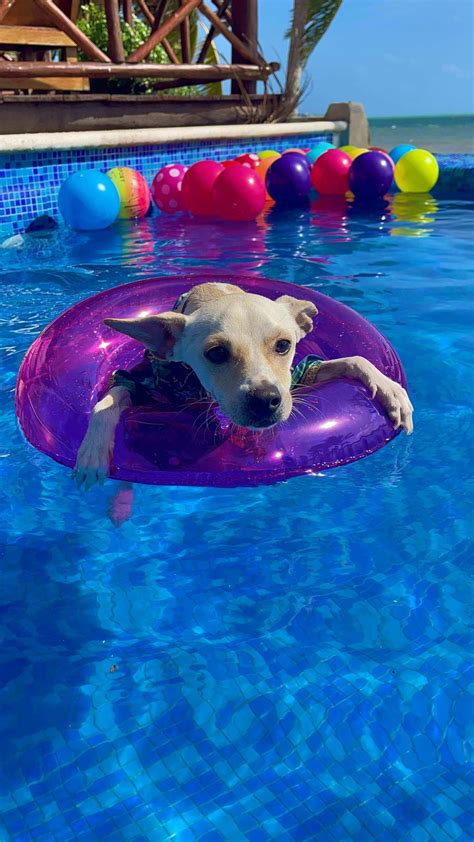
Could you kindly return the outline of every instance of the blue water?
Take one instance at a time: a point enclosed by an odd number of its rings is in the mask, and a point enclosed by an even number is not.
[[[2,689],[0,708],[3,841],[107,840],[111,842],[317,840],[447,842],[473,839],[474,815],[472,760],[473,717],[472,442],[473,435],[472,294],[472,204],[398,195],[390,207],[368,214],[347,209],[341,202],[315,203],[312,212],[268,213],[259,224],[228,226],[160,216],[93,235],[65,232],[0,253],[2,367],[1,508],[3,638],[0,650]],[[117,483],[80,493],[67,470],[27,446],[17,427],[13,407],[14,380],[23,354],[44,325],[73,302],[116,284],[195,266],[260,273],[320,289],[359,310],[390,338],[404,361],[415,411],[415,435],[399,437],[376,454],[349,467],[268,487],[231,490],[137,487],[132,516],[117,529],[109,518]]]

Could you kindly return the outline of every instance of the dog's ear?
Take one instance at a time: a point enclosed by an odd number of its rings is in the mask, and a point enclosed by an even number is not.
[[[318,311],[316,307],[312,302],[305,300],[300,300],[290,296],[285,295],[278,298],[276,302],[285,306],[293,317],[299,329],[299,334],[297,337],[297,342],[313,329],[313,323],[312,318],[317,315]]]
[[[108,318],[103,321],[106,325],[137,340],[148,349],[153,351],[160,357],[164,359],[171,359],[176,341],[180,338],[188,321],[184,315],[174,312],[170,312],[161,314],[127,319],[120,319]]]

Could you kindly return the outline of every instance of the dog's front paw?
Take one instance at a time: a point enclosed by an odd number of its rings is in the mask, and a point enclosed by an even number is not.
[[[78,487],[82,487],[86,490],[96,483],[103,484],[104,480],[108,474],[110,459],[113,447],[113,442],[87,435],[86,436],[79,449],[73,471],[73,475]]]
[[[380,372],[375,366],[364,360],[359,369],[360,378],[369,389],[372,397],[380,401],[396,429],[402,427],[409,436],[413,431],[413,406],[405,389],[399,384]]]

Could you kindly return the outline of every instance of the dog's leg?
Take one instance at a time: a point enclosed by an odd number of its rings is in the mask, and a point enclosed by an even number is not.
[[[86,434],[77,454],[76,464],[73,473],[78,486],[82,485],[87,489],[97,482],[103,483],[108,473],[110,459],[114,445],[115,433],[122,411],[131,405],[131,398],[128,390],[118,385],[110,389],[103,399],[95,405]]]
[[[119,482],[116,490],[110,501],[108,511],[108,515],[114,526],[119,527],[132,516],[134,490],[133,489],[133,484],[128,482]]]
[[[413,430],[413,407],[405,389],[378,370],[371,362],[360,356],[355,356],[326,361],[318,368],[313,382],[320,383],[343,377],[347,377],[360,380],[371,392],[372,398],[376,398],[381,402],[394,425],[397,430],[400,426],[410,435]]]

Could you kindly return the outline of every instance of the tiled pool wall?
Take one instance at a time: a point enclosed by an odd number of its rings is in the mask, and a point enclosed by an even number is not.
[[[214,158],[220,160],[233,157],[250,150],[258,152],[270,148],[280,151],[293,147],[310,147],[321,140],[334,141],[331,134],[296,134],[267,137],[247,137],[240,140],[208,140],[180,143],[107,148],[92,148],[6,153],[0,154],[0,239],[21,231],[35,218],[43,213],[58,217],[57,197],[60,186],[70,174],[82,168],[93,168],[105,171],[114,166],[129,166],[141,172],[149,182],[161,167],[172,162],[178,162],[189,165],[203,158]],[[474,155],[440,155],[438,159],[440,166],[440,177],[435,193],[464,196],[474,195]]]

